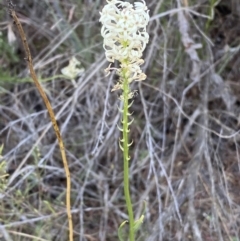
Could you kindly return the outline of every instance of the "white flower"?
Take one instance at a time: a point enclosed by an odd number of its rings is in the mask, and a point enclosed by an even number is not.
[[[76,77],[84,72],[84,68],[79,68],[79,67],[81,64],[80,60],[79,62],[75,57],[72,57],[69,62],[69,65],[65,67],[62,69],[61,70],[62,74],[71,79],[75,79]]]
[[[8,24],[8,36],[7,34],[8,38],[8,43],[11,45],[9,46],[14,46],[17,39],[15,34],[12,29],[12,24]]]
[[[139,12],[145,11],[149,10],[148,9],[146,5],[145,1],[141,0],[142,2],[143,3],[139,2],[134,3],[134,4],[136,11],[141,11]]]

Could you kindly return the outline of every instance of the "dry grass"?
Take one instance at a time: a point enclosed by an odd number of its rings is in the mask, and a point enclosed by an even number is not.
[[[147,201],[146,217],[142,228],[139,232],[139,241],[178,241],[182,240],[207,241],[235,241],[240,240],[239,222],[240,218],[240,149],[239,145],[240,105],[239,63],[240,31],[235,27],[240,25],[240,4],[236,1],[221,1],[211,13],[210,9],[216,1],[179,0],[169,1],[148,0],[148,4],[152,18],[149,26],[150,42],[145,53],[145,71],[148,76],[147,80],[135,86],[139,91],[139,95],[135,97],[132,109],[135,121],[131,128],[131,138],[134,142],[131,151],[131,189],[136,217],[140,216],[143,206],[143,200]],[[16,7],[25,29],[33,56],[35,67],[56,114],[66,147],[72,178],[72,207],[75,240],[84,241],[117,241],[117,229],[119,224],[127,218],[123,194],[122,155],[117,144],[120,134],[116,126],[120,119],[120,114],[117,108],[119,102],[117,94],[109,92],[116,81],[116,74],[105,78],[103,69],[108,65],[105,60],[100,32],[99,13],[106,1],[65,1],[57,0],[33,1],[19,0]],[[12,241],[42,240],[67,241],[67,222],[64,202],[65,198],[65,176],[56,139],[43,103],[29,76],[19,38],[11,45],[6,37],[11,31],[11,20],[4,8],[0,12],[2,34],[1,39],[0,76],[0,144],[4,143],[4,158],[7,162],[7,170],[10,175],[6,189],[0,196],[0,240]],[[85,68],[85,73],[74,81],[59,77],[61,68],[66,66],[71,56],[76,56]],[[183,12],[180,8],[180,4],[190,10]],[[214,11],[213,20],[207,19]]]

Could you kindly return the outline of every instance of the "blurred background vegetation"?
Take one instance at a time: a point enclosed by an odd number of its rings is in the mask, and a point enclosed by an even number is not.
[[[150,41],[144,54],[145,63],[143,68],[148,77],[143,83],[133,83],[132,88],[138,90],[132,109],[134,120],[130,135],[132,140],[130,169],[131,173],[131,189],[136,217],[140,216],[145,199],[147,206],[143,226],[138,234],[138,241],[178,241],[182,240],[207,241],[240,241],[240,134],[240,59],[239,55],[240,41],[240,1],[234,0],[146,0],[151,18],[148,28]],[[106,2],[102,0],[19,0],[15,2],[18,15],[24,28],[33,57],[35,69],[55,111],[65,144],[72,177],[72,207],[75,241],[117,241],[117,226],[127,218],[122,186],[122,156],[118,144],[120,134],[117,128],[120,118],[118,92],[110,93],[118,77],[114,74],[105,78],[104,70],[108,65],[105,59],[100,32],[99,13]],[[1,156],[0,189],[0,240],[13,241],[43,240],[54,241],[66,241],[68,228],[65,207],[65,175],[56,139],[45,107],[29,75],[23,50],[16,28],[5,7],[0,5],[0,145],[4,145]],[[67,66],[73,56],[80,61],[85,72],[71,80],[61,73],[61,69]]]

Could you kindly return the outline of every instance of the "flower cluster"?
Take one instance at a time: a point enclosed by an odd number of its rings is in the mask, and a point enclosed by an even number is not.
[[[140,65],[144,63],[143,59],[141,59],[143,50],[144,50],[149,39],[149,35],[146,31],[146,27],[149,21],[149,11],[146,5],[144,0],[141,0],[141,2],[135,2],[134,5],[127,2],[123,2],[119,0],[107,0],[108,5],[105,5],[101,13],[100,21],[102,25],[101,33],[104,39],[104,47],[106,55],[107,60],[112,63],[116,60],[120,62],[120,69],[118,69],[118,74],[124,72],[124,76],[128,79],[129,83],[133,81],[133,80],[138,81],[144,80],[146,76],[140,68]],[[113,90],[120,89],[121,87],[121,82],[115,86]],[[105,70],[109,73],[111,69],[111,65]]]
[[[61,73],[67,77],[71,79],[75,79],[78,76],[84,72],[84,68],[80,68],[81,62],[79,61],[74,57],[72,57],[69,62],[69,65],[65,67],[62,70],[61,68]]]

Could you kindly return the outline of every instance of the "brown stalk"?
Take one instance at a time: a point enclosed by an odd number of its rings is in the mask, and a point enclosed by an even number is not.
[[[67,185],[66,186],[66,206],[68,219],[69,229],[69,241],[73,241],[73,227],[71,209],[70,194],[71,188],[71,182],[70,173],[66,156],[65,148],[56,119],[56,118],[51,105],[46,94],[45,93],[38,80],[35,71],[33,67],[32,57],[23,28],[20,21],[19,20],[13,7],[12,1],[8,1],[8,6],[9,12],[11,16],[16,24],[24,49],[25,52],[29,70],[30,70],[30,74],[43,100],[45,104],[47,109],[57,138],[60,149],[61,154],[65,172]]]

